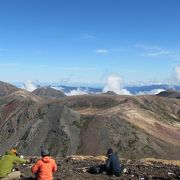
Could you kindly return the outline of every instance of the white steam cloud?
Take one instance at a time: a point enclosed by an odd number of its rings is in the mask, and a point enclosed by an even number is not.
[[[175,69],[175,76],[176,80],[180,83],[180,66],[176,66]]]
[[[21,88],[24,89],[28,91],[32,91],[36,89],[37,88],[35,84],[31,81],[28,81],[24,83]]]
[[[123,88],[123,79],[119,76],[113,75],[111,75],[107,77],[107,81],[105,87],[103,88],[103,92],[112,91],[117,94],[120,95],[131,95],[131,93],[127,90]]]
[[[72,96],[79,95],[83,95],[88,94],[88,91],[86,90],[81,90],[80,88],[76,88],[78,89],[75,89],[69,92],[70,93],[64,93],[68,96]]]

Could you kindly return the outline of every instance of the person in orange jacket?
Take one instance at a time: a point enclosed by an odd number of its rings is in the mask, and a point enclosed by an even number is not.
[[[55,160],[50,157],[50,154],[48,150],[42,150],[41,153],[42,159],[38,160],[35,165],[33,165],[31,169],[32,173],[35,173],[37,180],[52,180],[53,178],[53,172],[57,171],[57,166]]]

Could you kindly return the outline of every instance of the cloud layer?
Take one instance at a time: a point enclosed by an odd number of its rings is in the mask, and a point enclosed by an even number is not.
[[[141,91],[136,94],[137,95],[154,95],[158,94],[163,91],[165,91],[165,89],[154,89],[150,91]]]
[[[72,96],[79,95],[83,95],[88,94],[88,91],[80,89],[81,88],[76,88],[78,89],[73,90],[68,93],[64,93],[68,96]]]

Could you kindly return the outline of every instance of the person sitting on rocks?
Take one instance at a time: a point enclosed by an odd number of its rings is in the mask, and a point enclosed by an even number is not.
[[[11,149],[5,153],[5,155],[1,157],[0,162],[0,179],[3,180],[12,180],[20,178],[21,173],[19,172],[21,171],[16,171],[12,172],[12,171],[14,164],[21,164],[21,163],[23,164],[27,162],[28,161],[22,158],[18,157],[17,150],[14,148],[13,148]]]
[[[118,157],[114,152],[113,154],[113,149],[111,148],[109,148],[107,152],[107,157],[108,157],[106,161],[106,171],[108,175],[112,175],[119,176],[121,175],[121,167],[120,162]]]
[[[33,165],[31,169],[33,174],[34,172],[37,179],[38,180],[52,180],[53,178],[53,172],[57,171],[57,166],[55,160],[50,157],[50,154],[48,150],[42,150],[41,153],[42,159],[38,160],[35,165]]]

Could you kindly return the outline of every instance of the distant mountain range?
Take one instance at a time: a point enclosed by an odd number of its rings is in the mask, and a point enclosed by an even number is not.
[[[131,94],[135,94],[135,95],[141,92],[150,92],[157,89],[171,90],[180,91],[180,86],[175,85],[173,86],[171,85],[162,84],[158,85],[154,85],[138,86],[126,87],[124,88],[131,92]]]
[[[43,87],[47,87],[62,91],[62,92],[67,95],[90,94],[99,94],[103,92],[103,87],[99,87],[81,86],[73,86],[67,85],[69,86],[64,85],[60,85],[56,84],[47,83],[45,84],[41,84],[33,85],[37,88]],[[162,91],[169,90],[180,91],[180,85],[176,85],[160,84],[152,84],[152,85],[126,86],[122,88],[125,89],[131,93],[133,95],[154,94],[157,94],[161,92]],[[15,83],[16,87],[21,88],[23,87],[23,83]]]
[[[162,91],[165,90],[171,90],[180,91],[180,86],[175,85],[175,86],[163,84],[159,85],[155,85],[137,86],[126,86],[123,88],[127,90],[133,95],[151,94],[157,94]],[[74,90],[80,89],[83,92],[87,92],[89,94],[97,94],[102,93],[103,89],[104,88],[97,87],[99,88],[91,87],[84,87],[86,86],[75,87],[59,85],[55,86],[50,85],[50,87],[63,91],[65,93],[69,93]]]

